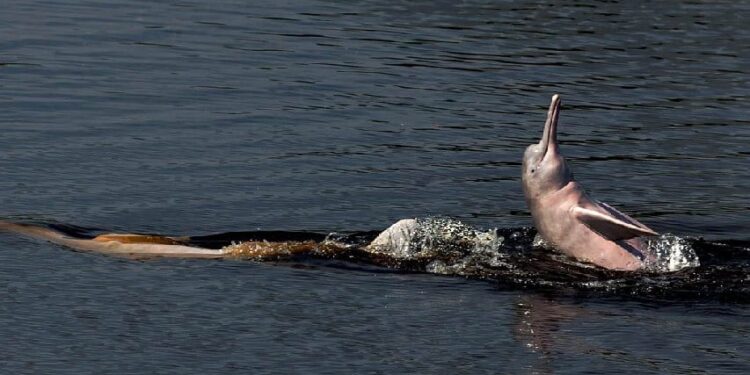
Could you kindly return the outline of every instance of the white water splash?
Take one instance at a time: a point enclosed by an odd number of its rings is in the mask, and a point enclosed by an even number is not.
[[[655,256],[655,259],[646,261],[646,269],[651,271],[662,272],[674,272],[689,268],[694,268],[700,266],[700,262],[695,251],[686,239],[667,233],[655,238],[650,238],[645,240],[647,246]]]
[[[371,252],[385,254],[396,259],[411,260],[434,260],[428,267],[428,272],[443,273],[439,271],[444,260],[458,260],[469,255],[476,255],[490,253],[497,254],[504,240],[503,236],[498,236],[496,230],[482,231],[473,228],[457,220],[438,217],[432,217],[423,219],[405,219],[398,222],[379,234],[366,249]]]

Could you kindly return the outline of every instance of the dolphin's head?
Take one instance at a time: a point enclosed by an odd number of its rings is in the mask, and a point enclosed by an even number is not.
[[[560,153],[557,141],[557,128],[561,102],[559,95],[554,95],[551,101],[542,137],[539,143],[528,146],[525,151],[523,161],[522,180],[526,201],[531,202],[546,194],[559,190],[572,180],[572,175],[563,157]]]

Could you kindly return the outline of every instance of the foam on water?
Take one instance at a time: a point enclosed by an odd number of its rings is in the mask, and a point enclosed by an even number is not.
[[[471,227],[459,221],[448,218],[434,217],[401,220],[384,231],[366,248],[370,251],[384,254],[398,259],[419,260],[428,260],[456,259],[479,252],[497,252],[504,240],[503,236],[498,236],[496,230],[481,231]]]
[[[672,234],[663,234],[655,238],[646,238],[645,241],[649,249],[655,255],[655,259],[646,262],[646,269],[655,272],[674,272],[683,270],[689,268],[695,268],[700,266],[700,262],[694,249],[686,239]]]

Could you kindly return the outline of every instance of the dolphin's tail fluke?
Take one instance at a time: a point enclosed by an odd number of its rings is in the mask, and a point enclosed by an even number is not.
[[[218,250],[182,245],[179,240],[171,237],[129,234],[106,234],[90,239],[72,237],[62,232],[47,227],[29,224],[14,223],[0,220],[0,231],[11,232],[38,239],[44,240],[80,251],[95,252],[113,255],[137,258],[164,257],[187,258],[223,258],[227,255],[223,249]]]

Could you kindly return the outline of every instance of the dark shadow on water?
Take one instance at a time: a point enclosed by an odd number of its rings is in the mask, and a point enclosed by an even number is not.
[[[333,238],[338,242],[347,245],[348,249],[342,252],[314,252],[273,257],[263,260],[293,267],[330,267],[356,271],[396,273],[429,273],[489,281],[501,290],[524,290],[555,297],[579,297],[620,298],[653,302],[697,301],[710,300],[731,303],[750,303],[750,242],[741,240],[709,241],[701,239],[686,239],[700,260],[700,266],[688,268],[675,272],[622,272],[606,270],[577,262],[560,254],[534,246],[535,229],[530,228],[502,228],[496,230],[498,236],[504,239],[500,247],[491,251],[468,250],[460,254],[454,250],[433,252],[429,258],[421,257],[410,259],[396,258],[364,251],[364,246],[374,239],[380,231],[341,233],[324,233],[297,231],[263,231],[233,232],[189,237],[189,244],[209,248],[218,248],[246,241],[312,241],[319,242]],[[88,238],[98,234],[99,230],[63,224],[46,224],[75,237]]]

